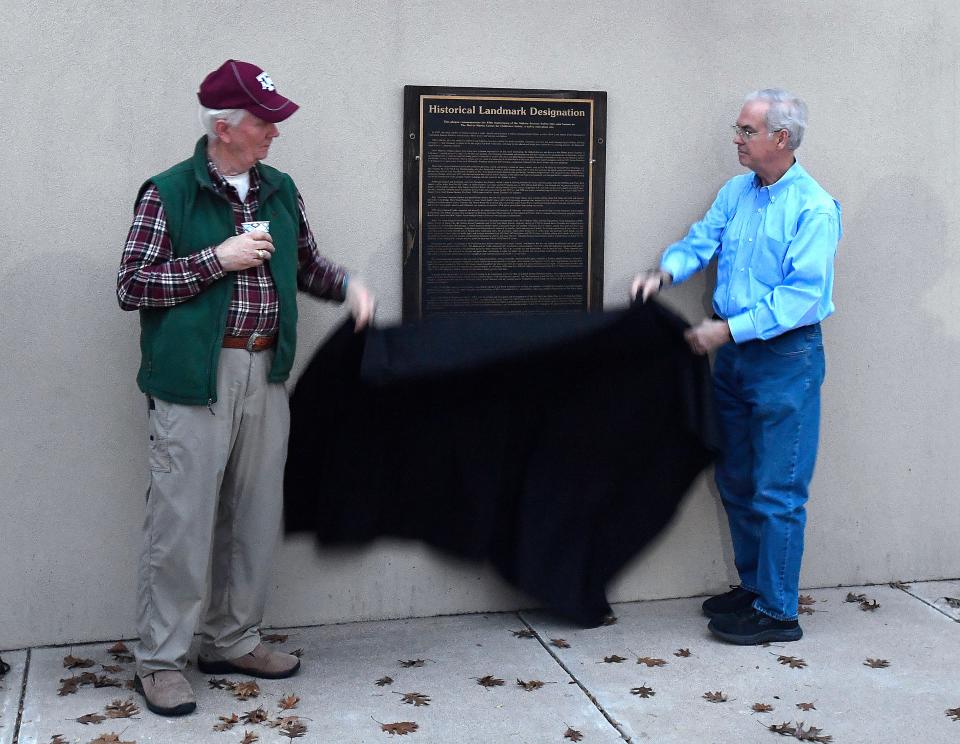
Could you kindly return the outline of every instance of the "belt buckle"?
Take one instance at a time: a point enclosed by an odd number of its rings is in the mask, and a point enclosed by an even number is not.
[[[245,348],[248,352],[252,353],[256,351],[256,346],[257,340],[264,337],[264,335],[256,332],[251,334],[248,338],[246,343]]]

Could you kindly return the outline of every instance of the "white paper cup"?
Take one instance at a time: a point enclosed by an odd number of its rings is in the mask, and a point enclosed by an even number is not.
[[[242,222],[241,225],[244,233],[248,233],[260,230],[269,233],[269,229],[270,221],[251,221],[249,222]]]

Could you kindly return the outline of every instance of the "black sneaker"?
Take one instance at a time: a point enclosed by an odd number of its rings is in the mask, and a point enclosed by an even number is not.
[[[702,603],[703,614],[710,618],[722,614],[736,613],[751,606],[757,595],[739,586],[731,586],[731,590],[722,594],[710,597]]]
[[[737,613],[718,615],[713,618],[708,625],[709,631],[722,640],[739,645],[757,645],[769,642],[787,642],[801,640],[803,633],[797,620],[780,621],[750,607]]]

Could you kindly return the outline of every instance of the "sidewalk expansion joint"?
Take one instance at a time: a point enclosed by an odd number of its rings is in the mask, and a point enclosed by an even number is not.
[[[537,640],[544,649],[579,688],[583,693],[598,710],[608,722],[619,734],[624,741],[632,744],[633,740],[623,729],[619,723],[608,713],[599,701],[576,676],[569,667],[564,664],[557,654],[552,651],[548,645],[533,626],[518,612],[517,617],[527,628],[533,632]]]
[[[25,657],[24,667],[17,718],[15,723],[12,744],[19,744],[19,739],[22,721],[24,704],[25,701],[31,657],[31,649],[27,648]]]
[[[954,622],[960,623],[960,619],[955,617],[934,603],[908,590],[900,588],[900,590],[924,604],[930,607]]]

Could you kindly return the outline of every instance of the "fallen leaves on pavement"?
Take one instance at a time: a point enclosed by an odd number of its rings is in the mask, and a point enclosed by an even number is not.
[[[763,713],[770,712],[774,709],[772,705],[758,702],[754,704],[751,708],[752,712]]]
[[[726,694],[721,691],[709,691],[703,694],[703,698],[710,702],[714,703],[718,703],[727,702],[729,698]]]
[[[525,681],[518,678],[517,681],[517,685],[521,688],[526,691],[533,691],[542,688],[545,684],[539,680],[535,680]]]
[[[631,688],[630,693],[645,699],[653,696],[656,694],[653,688],[644,685],[639,687]]]
[[[883,659],[871,658],[867,658],[863,664],[869,667],[877,669],[882,668],[886,668],[890,666],[890,661]]]
[[[478,684],[488,689],[497,686],[501,686],[505,684],[503,679],[496,678],[491,675],[487,675],[480,678],[476,678]]]
[[[432,700],[429,696],[419,692],[409,692],[405,693],[395,693],[401,696],[401,702],[407,704],[413,704],[415,707],[428,706]]]
[[[777,660],[780,664],[787,666],[793,669],[800,669],[804,668],[808,665],[805,660],[801,658],[792,656],[778,655]]]

